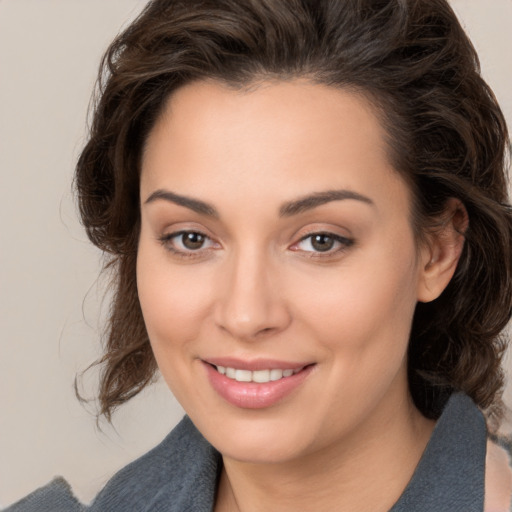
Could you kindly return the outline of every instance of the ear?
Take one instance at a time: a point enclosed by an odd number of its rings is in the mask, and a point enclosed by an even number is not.
[[[418,302],[430,302],[440,296],[454,275],[464,245],[465,235],[468,225],[468,215],[466,209],[460,200],[451,197],[446,203],[444,211],[439,220],[439,226],[427,235],[427,242],[422,246],[420,257],[420,277],[418,283]]]

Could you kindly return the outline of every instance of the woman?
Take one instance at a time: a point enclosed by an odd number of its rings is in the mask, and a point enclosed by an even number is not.
[[[117,273],[117,291],[112,305],[100,392],[101,413],[110,419],[112,411],[150,383],[158,368],[189,416],[157,448],[116,475],[92,503],[90,510],[252,511],[257,510],[457,511],[509,510],[510,474],[505,451],[486,438],[497,429],[502,414],[500,362],[507,343],[501,335],[512,310],[511,255],[512,221],[505,174],[508,135],[501,111],[479,72],[476,54],[445,0],[289,0],[151,1],[138,19],[114,41],[106,56],[90,138],[78,162],[76,180],[82,218],[91,241],[112,256],[109,266]],[[82,509],[59,480],[11,509]]]

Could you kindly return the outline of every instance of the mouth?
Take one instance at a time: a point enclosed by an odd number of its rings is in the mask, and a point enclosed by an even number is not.
[[[232,405],[245,409],[262,409],[278,404],[301,387],[313,370],[315,363],[292,363],[269,360],[261,360],[249,362],[227,358],[203,361],[210,384],[217,394]]]

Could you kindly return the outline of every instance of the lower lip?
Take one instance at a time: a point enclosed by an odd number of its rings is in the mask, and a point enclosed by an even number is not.
[[[236,407],[248,409],[260,409],[269,407],[279,402],[289,395],[300,386],[311,372],[313,365],[308,366],[292,376],[282,378],[276,381],[271,381],[267,383],[241,382],[229,378],[221,374],[213,367],[207,363],[203,363],[206,368],[209,380],[215,391],[225,400]]]

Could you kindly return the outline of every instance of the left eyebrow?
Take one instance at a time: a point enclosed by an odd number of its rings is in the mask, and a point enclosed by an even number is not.
[[[356,192],[349,190],[343,189],[341,190],[332,190],[314,193],[300,198],[296,200],[290,201],[285,203],[280,207],[279,212],[280,217],[286,217],[295,215],[317,207],[330,202],[344,200],[356,200],[362,202],[371,206],[375,206],[374,202],[369,198]]]
[[[211,205],[201,200],[177,194],[167,190],[159,189],[152,193],[144,203],[144,204],[148,204],[158,200],[162,200],[176,204],[187,208],[199,214],[217,218],[219,217],[217,210]]]

